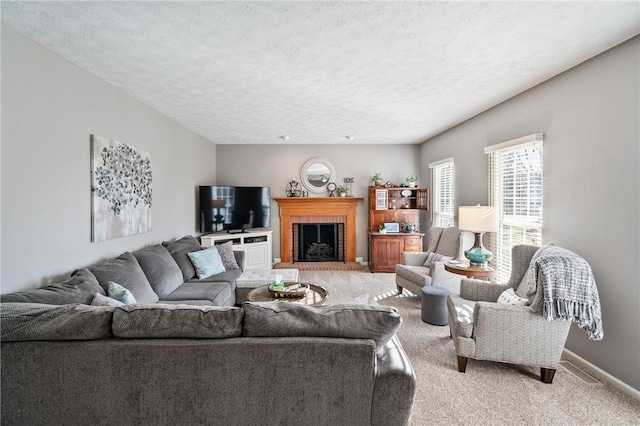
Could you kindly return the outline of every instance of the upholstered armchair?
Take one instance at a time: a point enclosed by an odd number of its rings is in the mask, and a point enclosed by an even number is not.
[[[463,276],[445,271],[443,262],[437,261],[428,267],[424,265],[430,252],[453,258],[457,257],[461,253],[460,240],[462,239],[463,248],[473,246],[473,234],[464,231],[461,238],[459,229],[455,227],[442,228],[432,227],[428,233],[428,247],[426,252],[403,252],[403,263],[395,267],[397,289],[401,294],[404,288],[421,297],[422,286],[434,285],[446,288],[455,293],[459,293],[460,282]]]
[[[449,326],[456,350],[459,372],[465,372],[468,358],[540,367],[540,379],[545,383],[551,383],[560,359],[572,321],[558,320],[550,321],[542,317],[542,285],[538,285],[530,306],[503,304],[496,303],[501,294],[508,289],[520,289],[517,293],[522,295],[522,288],[526,286],[526,275],[530,262],[538,247],[522,245],[512,247],[512,270],[508,283],[500,284],[465,278],[461,281],[460,294],[452,294],[448,296]]]

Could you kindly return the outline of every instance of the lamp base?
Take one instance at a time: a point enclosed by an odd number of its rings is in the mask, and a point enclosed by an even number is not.
[[[482,237],[484,233],[474,233],[475,237],[474,245],[468,250],[464,252],[465,256],[470,262],[471,265],[482,267],[487,267],[487,263],[493,259],[493,254],[484,247],[482,241]]]

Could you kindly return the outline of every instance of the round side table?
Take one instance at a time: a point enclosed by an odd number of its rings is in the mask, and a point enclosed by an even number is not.
[[[466,276],[469,278],[473,278],[490,279],[495,273],[495,269],[489,266],[484,267],[457,263],[453,264],[449,262],[445,262],[444,265],[446,271],[457,274]]]

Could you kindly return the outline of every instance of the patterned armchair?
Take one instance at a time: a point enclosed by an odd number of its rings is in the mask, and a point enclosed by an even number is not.
[[[434,285],[446,288],[455,293],[459,293],[460,283],[463,276],[445,271],[443,262],[435,262],[429,267],[423,266],[430,252],[454,258],[460,254],[460,231],[455,227],[442,228],[432,227],[428,233],[428,247],[426,252],[403,252],[403,264],[397,264],[395,270],[398,293],[402,293],[404,287],[420,297],[423,286]],[[466,232],[462,232],[462,247],[471,247],[473,243],[473,234]]]
[[[541,307],[543,302],[542,286],[538,285],[530,307],[495,303],[500,295],[508,288],[518,289],[525,276],[532,258],[538,247],[525,245],[512,247],[512,269],[509,281],[505,285],[464,278],[461,282],[460,294],[452,294],[448,297],[449,327],[455,345],[459,372],[465,372],[468,358],[540,367],[540,379],[545,383],[551,383],[559,362],[572,321],[556,320],[550,321],[542,317]]]

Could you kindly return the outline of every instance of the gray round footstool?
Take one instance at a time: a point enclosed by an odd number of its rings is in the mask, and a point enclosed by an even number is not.
[[[451,293],[448,289],[442,287],[429,285],[423,287],[421,291],[422,299],[422,306],[421,317],[423,321],[435,325],[443,326],[448,324],[447,296]]]

